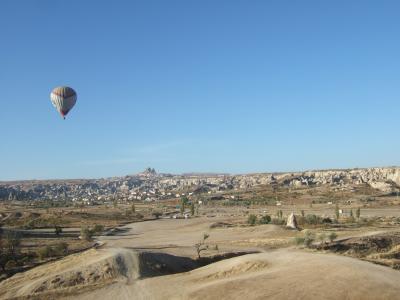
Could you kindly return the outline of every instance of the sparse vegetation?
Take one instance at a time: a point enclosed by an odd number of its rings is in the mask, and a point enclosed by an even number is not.
[[[54,257],[62,256],[66,254],[67,254],[68,248],[68,244],[64,242],[60,242],[53,246],[47,245],[42,247],[37,250],[37,255],[41,261],[47,258]]]
[[[356,215],[357,219],[360,219],[361,212],[360,208],[357,208],[356,211]]]
[[[55,228],[55,233],[58,237],[62,232],[62,228],[61,227],[56,225]]]
[[[318,239],[320,240],[321,244],[325,243],[325,242],[327,238],[326,234],[324,233],[322,233],[318,235]]]
[[[158,218],[163,215],[162,214],[160,211],[153,211],[152,214],[156,219],[160,219]]]
[[[271,220],[271,224],[278,225],[283,225],[285,224],[285,220],[280,218],[272,218]]]
[[[247,222],[249,225],[254,226],[256,224],[257,220],[257,216],[253,214],[250,214],[248,217]]]
[[[300,245],[302,245],[306,247],[310,247],[314,241],[315,239],[315,234],[308,230],[304,232],[304,235],[299,237],[300,236],[295,237],[295,244]]]
[[[269,215],[266,215],[262,216],[259,220],[259,224],[267,224],[271,223],[271,217]]]
[[[310,247],[314,241],[315,239],[315,234],[309,231],[306,231],[305,233],[304,240],[304,244],[306,247]]]
[[[335,212],[336,220],[339,220],[340,214],[339,206],[337,202],[335,205]]]
[[[6,232],[5,237],[5,244],[7,248],[8,254],[14,256],[12,255],[16,255],[18,252],[21,241],[21,235],[19,232],[15,231],[10,231],[10,230]]]
[[[335,232],[331,232],[328,236],[329,241],[332,242],[337,238],[337,234]]]
[[[202,240],[199,243],[195,244],[195,247],[197,254],[199,260],[201,257],[201,252],[205,251],[210,247],[206,244],[206,240],[209,238],[209,234],[205,233],[204,232]]]
[[[190,208],[191,216],[194,216],[195,212],[195,206],[193,201],[192,200]]]
[[[91,231],[88,227],[84,226],[82,226],[81,229],[81,233],[80,235],[82,239],[87,241],[91,241],[93,235],[93,231]]]
[[[93,233],[98,234],[102,233],[104,230],[104,226],[100,224],[95,224],[92,230]]]

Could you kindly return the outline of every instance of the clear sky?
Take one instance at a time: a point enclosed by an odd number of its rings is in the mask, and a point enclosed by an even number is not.
[[[0,146],[0,180],[18,179],[103,177],[131,174],[150,166],[161,172],[224,172],[237,173],[399,165],[400,53],[400,1],[281,1],[193,1],[189,0],[175,1],[80,1],[41,1],[1,0],[0,5]],[[64,121],[56,112],[49,99],[50,90],[58,85],[69,85],[78,92],[77,104]]]

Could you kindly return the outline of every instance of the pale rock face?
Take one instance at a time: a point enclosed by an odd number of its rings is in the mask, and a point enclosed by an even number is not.
[[[384,192],[388,192],[392,191],[392,185],[388,183],[382,182],[370,182],[369,185],[373,188],[380,190]]]
[[[299,180],[292,180],[290,184],[292,186],[298,187],[302,186],[302,182]]]
[[[293,229],[298,229],[297,224],[296,218],[293,212],[288,216],[286,227]]]

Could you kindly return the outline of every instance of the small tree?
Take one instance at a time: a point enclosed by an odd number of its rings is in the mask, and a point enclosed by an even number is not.
[[[249,225],[254,226],[256,224],[257,220],[257,216],[253,214],[250,214],[248,217],[247,222]]]
[[[5,234],[6,242],[6,246],[9,254],[13,256],[14,255],[18,252],[21,241],[21,235],[19,232],[13,231],[7,231],[6,236]]]
[[[269,224],[271,221],[271,217],[269,215],[265,215],[261,217],[259,221],[260,224]]]
[[[55,232],[56,236],[59,236],[62,232],[62,228],[60,226],[56,225],[55,226]]]
[[[195,244],[195,248],[199,259],[201,258],[201,252],[202,252],[208,249],[210,247],[205,243],[208,238],[209,238],[209,234],[205,233],[203,234],[203,238],[199,243]]]
[[[340,214],[339,207],[338,203],[336,203],[335,208],[335,215],[337,220],[339,220]]]
[[[136,211],[135,205],[133,202],[131,208],[132,213],[135,213]]]
[[[180,210],[181,214],[184,214],[186,205],[187,205],[189,201],[187,197],[185,196],[181,198],[180,201]]]
[[[195,208],[194,203],[192,200],[190,208],[191,216],[194,216],[195,212]]]
[[[357,208],[356,212],[356,216],[358,220],[360,217],[360,208]]]
[[[313,214],[310,214],[306,215],[306,216],[304,220],[307,224],[313,225],[317,225],[319,223],[319,219],[318,216],[317,216]]]
[[[93,232],[86,227],[87,226],[82,226],[81,229],[81,237],[83,240],[90,241],[92,238]]]
[[[184,203],[182,204],[187,205],[189,203],[189,199],[185,196],[184,195],[181,199],[181,203]]]

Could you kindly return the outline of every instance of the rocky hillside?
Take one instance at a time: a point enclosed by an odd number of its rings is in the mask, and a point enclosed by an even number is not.
[[[348,169],[344,170],[323,170],[287,173],[267,173],[228,175],[208,174],[190,174],[182,175],[158,174],[154,169],[148,168],[144,172],[134,175],[101,179],[85,180],[59,180],[7,182],[0,183],[0,200],[67,199],[106,200],[116,196],[122,196],[129,200],[158,200],[172,196],[182,191],[215,192],[224,190],[249,188],[261,185],[273,185],[295,187],[320,186],[324,185],[342,188],[365,184],[387,193],[400,191],[400,167],[386,167],[382,168]]]

